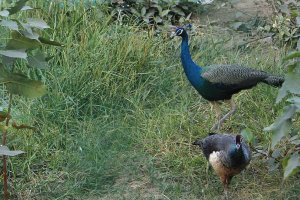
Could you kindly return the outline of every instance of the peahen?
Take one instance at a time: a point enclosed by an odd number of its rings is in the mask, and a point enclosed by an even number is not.
[[[235,135],[210,133],[210,135],[203,139],[199,139],[194,142],[193,145],[199,145],[202,150],[204,155],[220,178],[223,184],[224,190],[224,194],[227,199],[228,195],[228,187],[233,176],[239,174],[249,163],[251,159],[251,152],[248,145],[242,141],[241,135]]]
[[[211,102],[212,106],[216,109],[217,122],[212,126],[211,130],[219,129],[221,125],[230,115],[234,114],[237,108],[234,102],[231,98],[233,94],[240,92],[242,90],[249,89],[255,86],[259,83],[265,83],[272,86],[277,87],[281,86],[284,81],[284,78],[280,76],[270,74],[266,72],[238,65],[211,65],[204,67],[199,66],[192,60],[189,49],[188,42],[188,35],[184,27],[175,27],[173,34],[174,35],[182,37],[181,50],[181,61],[186,75],[189,81],[192,85],[199,93],[203,98]],[[221,118],[221,110],[218,103],[221,100],[230,100],[231,106],[231,110]]]

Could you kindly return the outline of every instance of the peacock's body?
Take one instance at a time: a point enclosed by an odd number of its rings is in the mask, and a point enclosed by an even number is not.
[[[251,157],[251,152],[248,145],[242,141],[241,135],[236,135],[236,136],[228,134],[212,134],[207,137],[203,139],[196,140],[193,144],[200,146],[206,158],[222,181],[224,188],[224,192],[227,197],[227,190],[231,180],[233,176],[238,174],[250,163]]]
[[[192,85],[199,93],[205,99],[212,102],[214,106],[218,106],[218,104],[214,102],[221,100],[231,100],[232,95],[241,91],[242,90],[249,89],[255,86],[259,83],[265,83],[269,85],[277,87],[282,85],[284,78],[280,76],[272,75],[266,72],[250,68],[245,67],[238,65],[212,65],[204,67],[199,66],[195,64],[191,57],[188,44],[188,35],[184,28],[176,28],[175,35],[182,37],[181,50],[181,61],[186,75],[189,81]],[[228,113],[214,125],[212,129],[214,129],[222,123],[226,118],[235,112],[236,106],[232,100],[232,110]],[[220,118],[220,109],[221,108],[217,107],[217,117]]]

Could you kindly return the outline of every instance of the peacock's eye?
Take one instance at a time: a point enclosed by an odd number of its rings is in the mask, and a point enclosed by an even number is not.
[[[177,29],[176,31],[176,35],[181,35],[183,31],[183,29]]]

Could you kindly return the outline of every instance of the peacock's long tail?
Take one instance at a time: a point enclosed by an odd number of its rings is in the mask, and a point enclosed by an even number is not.
[[[285,79],[281,76],[271,75],[269,76],[265,79],[262,81],[265,83],[272,86],[277,87],[281,87]]]

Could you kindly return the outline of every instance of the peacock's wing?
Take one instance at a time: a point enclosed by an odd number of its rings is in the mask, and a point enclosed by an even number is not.
[[[239,84],[249,85],[256,84],[261,81],[265,79],[269,76],[268,73],[254,69],[240,66],[241,65],[211,65],[206,67],[203,71],[201,75],[204,79],[212,83],[228,85],[241,85]]]

